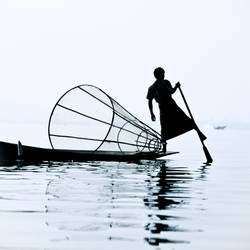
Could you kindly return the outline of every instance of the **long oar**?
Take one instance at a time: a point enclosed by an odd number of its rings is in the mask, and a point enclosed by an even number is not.
[[[181,95],[188,111],[190,116],[194,123],[197,129],[196,130],[198,134],[203,147],[203,150],[207,160],[207,163],[212,163],[213,161],[212,157],[211,156],[202,139],[199,132],[199,129],[196,124],[192,115],[191,110],[190,110],[185,98],[185,97],[182,91],[180,86],[177,88],[179,88]]]

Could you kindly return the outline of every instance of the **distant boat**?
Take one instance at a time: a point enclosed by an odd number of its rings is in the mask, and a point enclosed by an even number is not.
[[[219,130],[223,130],[228,126],[224,125],[222,126],[214,126],[214,129]]]

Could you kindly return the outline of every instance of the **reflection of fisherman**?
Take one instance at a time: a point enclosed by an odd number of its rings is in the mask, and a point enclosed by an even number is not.
[[[186,189],[184,192],[180,186],[180,185],[184,185],[192,180],[192,178],[189,178],[185,175],[190,175],[185,169],[181,168],[180,169],[176,168],[174,172],[170,171],[169,167],[166,165],[166,161],[157,160],[153,163],[154,169],[153,171],[149,172],[149,177],[147,187],[148,190],[147,195],[143,200],[145,205],[149,208],[148,213],[148,222],[145,226],[145,230],[149,231],[151,233],[149,237],[145,237],[145,240],[151,245],[157,246],[163,243],[188,243],[187,241],[181,240],[169,239],[164,237],[164,232],[185,232],[185,229],[181,229],[181,224],[175,225],[168,220],[175,219],[180,219],[181,217],[169,215],[170,214],[165,212],[170,210],[173,211],[177,208],[181,207],[185,203]],[[175,195],[178,191],[178,196]]]
[[[152,121],[156,120],[153,110],[153,105],[152,100],[155,99],[159,106],[160,114],[161,134],[163,146],[163,152],[166,152],[166,140],[173,138],[191,130],[195,128],[203,140],[207,139],[198,129],[194,122],[179,108],[173,99],[171,95],[175,92],[180,85],[180,82],[176,83],[175,87],[173,88],[170,82],[164,79],[165,75],[165,70],[159,67],[154,70],[154,75],[156,79],[153,85],[149,87],[147,95],[148,103]]]

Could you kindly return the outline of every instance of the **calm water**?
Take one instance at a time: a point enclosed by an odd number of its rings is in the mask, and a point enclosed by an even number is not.
[[[182,154],[174,155],[164,160],[150,161],[144,161],[137,163],[95,162],[64,164],[45,164],[38,166],[26,166],[19,169],[15,167],[0,167],[0,249],[82,249],[86,250],[99,249],[198,249],[216,249],[237,250],[250,249],[250,131],[209,131],[209,139],[206,143],[215,162],[209,166],[203,165],[204,156],[199,144],[192,142],[199,140],[191,135],[169,145],[169,150],[180,150]]]

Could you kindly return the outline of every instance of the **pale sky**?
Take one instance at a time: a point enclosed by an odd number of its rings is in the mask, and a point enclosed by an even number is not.
[[[190,107],[197,122],[220,123],[237,121],[250,123],[249,88],[250,28],[250,1],[245,0],[109,0],[0,0],[0,81],[1,85],[0,98],[0,121],[23,120],[27,122],[39,121],[47,123],[51,110],[58,99],[64,92],[78,84],[93,84],[103,89],[132,113],[152,126],[148,110],[146,97],[147,89],[154,81],[152,72],[155,67],[161,66],[166,69],[166,77],[174,84],[180,81]],[[179,92],[175,98],[180,104]]]

